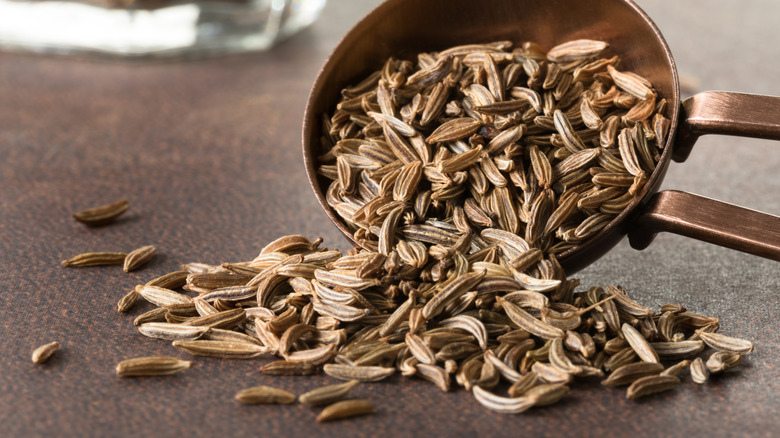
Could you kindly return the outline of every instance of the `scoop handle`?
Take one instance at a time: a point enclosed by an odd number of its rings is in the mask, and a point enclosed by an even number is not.
[[[631,246],[636,249],[644,249],[650,244],[658,232],[669,232],[711,243],[774,260],[780,261],[780,217],[778,217],[682,191],[667,190],[658,193],[651,199],[642,213],[632,222],[628,235]]]
[[[686,192],[667,190],[655,194],[631,224],[628,233],[630,245],[637,249],[644,249],[650,244],[658,232],[670,232],[774,260],[780,261],[780,217],[737,206]],[[698,93],[682,103],[678,134],[674,142],[673,159],[678,162],[686,161],[697,138],[705,134],[721,134],[780,140],[780,97],[716,91]]]
[[[697,94],[683,101],[681,107],[681,117],[671,159],[677,162],[684,162],[688,157],[694,144],[701,135],[710,134],[718,134],[780,140],[780,97],[720,91],[705,91]]]

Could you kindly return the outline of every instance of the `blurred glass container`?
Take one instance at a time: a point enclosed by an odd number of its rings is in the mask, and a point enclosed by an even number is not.
[[[210,1],[152,0],[82,0],[66,1],[42,0],[0,0],[0,49],[136,58],[187,57],[264,50],[311,24],[318,17],[327,0],[214,0]]]

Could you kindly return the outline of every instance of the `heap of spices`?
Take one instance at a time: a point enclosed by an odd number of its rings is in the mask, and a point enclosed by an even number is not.
[[[382,68],[358,84],[345,88],[333,114],[324,115],[318,173],[332,181],[325,192],[328,205],[343,219],[359,246],[388,255],[398,245],[406,254],[439,245],[451,245],[462,235],[472,236],[462,249],[463,253],[488,247],[504,233],[520,236],[525,244],[505,254],[517,269],[539,262],[537,249],[546,254],[558,254],[594,236],[635,199],[655,169],[668,136],[667,103],[646,79],[631,72],[618,70],[620,57],[599,57],[608,44],[599,41],[579,40],[562,44],[547,52],[532,42],[514,48],[509,41],[459,46],[436,52],[418,54],[416,62],[389,58]],[[480,233],[486,229],[495,230],[489,237]]]
[[[620,57],[601,57],[607,43],[578,39],[545,51],[532,42],[513,48],[510,42],[466,45],[418,55],[416,61],[389,59],[380,70],[345,90],[333,114],[324,116],[319,173],[331,181],[326,194],[328,204],[343,218],[361,247],[344,254],[299,235],[284,236],[266,245],[254,259],[217,265],[193,263],[132,290],[117,305],[122,313],[142,299],[158,307],[134,319],[141,335],[172,341],[172,346],[189,354],[247,360],[274,355],[282,359],[260,366],[260,372],[272,375],[306,375],[321,372],[346,382],[302,394],[300,403],[326,406],[318,422],[375,412],[368,400],[342,400],[358,382],[375,382],[399,375],[426,380],[446,391],[457,385],[471,391],[478,402],[496,412],[514,414],[560,401],[578,379],[601,379],[606,386],[628,386],[626,397],[632,399],[677,388],[688,366],[696,383],[736,366],[754,347],[749,341],[718,334],[718,320],[666,303],[657,312],[631,299],[621,286],[577,288],[580,281],[567,278],[556,256],[595,235],[638,196],[658,162],[669,132],[666,102],[646,79],[620,68]],[[118,364],[118,375],[165,375],[189,367],[191,363],[172,358],[139,358]],[[295,395],[266,386],[242,390],[235,398],[244,403],[293,403]],[[704,363],[700,355],[708,346],[715,350]]]
[[[529,408],[549,405],[563,398],[577,379],[600,379],[608,386],[628,386],[627,397],[632,399],[675,388],[680,384],[682,371],[709,346],[716,350],[706,363],[710,373],[723,372],[736,365],[753,347],[750,342],[716,333],[719,321],[668,303],[657,312],[631,299],[620,286],[592,287],[576,292],[579,281],[566,278],[554,255],[546,256],[522,272],[513,267],[505,254],[521,242],[520,236],[498,240],[486,249],[470,250],[458,245],[434,245],[419,258],[400,257],[397,246],[389,255],[358,248],[345,254],[321,246],[321,241],[290,234],[271,242],[252,260],[211,265],[195,263],[182,266],[189,271],[181,292],[156,286],[139,286],[139,297],[159,307],[147,313],[137,329],[145,336],[173,341],[173,346],[190,354],[247,360],[278,355],[282,360],[262,365],[260,372],[272,375],[304,375],[321,372],[347,383],[302,395],[299,401],[312,405],[328,404],[343,398],[357,382],[376,382],[400,375],[427,380],[446,392],[457,385],[473,392],[477,400],[492,411],[517,414]],[[353,412],[362,412],[369,405],[362,405]],[[351,415],[353,408],[342,408]]]

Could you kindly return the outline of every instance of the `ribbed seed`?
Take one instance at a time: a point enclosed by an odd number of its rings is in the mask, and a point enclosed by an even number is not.
[[[706,383],[709,377],[709,371],[705,365],[702,358],[696,358],[691,362],[690,367],[690,372],[691,378],[694,382],[698,384],[702,384]]]
[[[523,397],[533,398],[537,399],[533,406],[539,407],[551,405],[561,400],[570,390],[569,386],[562,384],[557,384],[548,383],[535,386],[526,391]]]
[[[245,389],[240,391],[235,395],[235,399],[240,402],[246,404],[290,404],[295,402],[297,398],[295,395],[287,391],[276,388],[261,385]]]
[[[609,375],[609,377],[602,382],[603,385],[612,386],[620,386],[630,384],[636,380],[643,377],[660,374],[665,369],[660,363],[645,362],[633,363],[624,365],[619,367]]]
[[[171,309],[194,308],[193,300],[188,296],[171,290],[156,286],[147,286],[149,285],[137,287],[136,289],[141,296],[146,300],[160,307],[163,307]]]
[[[442,390],[446,392],[450,390],[450,375],[445,369],[436,365],[421,363],[416,366],[417,370],[415,375],[420,377],[433,383]]]
[[[55,341],[41,346],[35,349],[32,354],[32,361],[37,364],[42,364],[49,360],[52,355],[59,349],[60,345],[59,343]]]
[[[617,86],[621,89],[640,99],[647,99],[653,96],[653,91],[650,89],[645,81],[632,74],[617,71],[613,66],[610,65],[606,67],[608,72]]]
[[[117,364],[116,369],[116,374],[125,377],[156,376],[171,375],[191,367],[191,362],[169,357],[140,357],[137,358],[125,360]]]
[[[741,354],[747,354],[753,351],[753,344],[749,341],[724,335],[717,333],[710,333],[702,331],[697,331],[699,338],[710,347],[715,349],[729,351]]]
[[[547,53],[547,57],[550,61],[563,63],[577,60],[590,58],[596,56],[608,46],[606,42],[584,39],[569,41],[558,45],[554,47]]]
[[[322,368],[326,375],[342,380],[355,380],[363,382],[374,382],[382,380],[394,374],[396,369],[376,366],[354,366],[335,364],[327,364]]]
[[[691,361],[686,359],[681,361],[676,364],[669,367],[660,373],[660,375],[678,376],[687,368],[691,365]]]
[[[190,272],[183,270],[168,273],[162,276],[149,281],[146,285],[151,286],[155,286],[162,287],[168,289],[174,289],[182,287],[186,284],[186,279]]]
[[[61,264],[64,267],[85,267],[107,265],[116,265],[123,264],[127,255],[126,253],[110,252],[91,252],[77,255],[69,259],[62,261]]]
[[[318,406],[327,405],[338,401],[348,396],[350,391],[360,383],[354,380],[339,384],[326,386],[309,391],[299,396],[299,401],[304,404],[311,406]]]
[[[626,323],[624,323],[622,327],[622,332],[626,340],[639,357],[641,359],[645,362],[652,363],[659,363],[660,361],[659,356],[653,348],[647,341],[642,334],[633,327]]]
[[[337,402],[325,408],[317,417],[317,422],[324,422],[338,420],[363,415],[371,414],[375,412],[375,409],[373,405],[370,401],[361,399],[355,399],[353,400],[346,400]]]
[[[302,362],[293,362],[285,360],[279,360],[264,365],[259,368],[260,372],[265,374],[281,376],[304,375],[309,375],[313,374],[317,371],[317,367],[313,364]]]
[[[476,400],[485,407],[495,412],[506,414],[516,414],[521,413],[534,406],[539,397],[517,397],[509,398],[496,395],[478,386],[474,386],[472,392]]]
[[[725,372],[738,365],[741,361],[742,356],[738,353],[727,351],[716,351],[708,358],[705,364],[707,369],[713,374],[717,374]]]
[[[129,209],[129,202],[125,198],[115,203],[87,209],[73,214],[75,220],[90,226],[95,226],[104,225],[112,222]]]
[[[254,344],[238,342],[206,340],[178,340],[173,342],[173,346],[194,355],[238,359],[248,359],[257,357],[268,352],[268,348]]]
[[[423,317],[427,319],[433,318],[441,312],[447,304],[456,298],[461,294],[467,291],[477,284],[486,275],[486,271],[482,271],[465,274],[459,277],[443,289],[428,302],[423,308]]]
[[[468,117],[449,120],[434,130],[426,139],[426,143],[430,144],[453,141],[465,138],[475,133],[481,125],[481,121]]]
[[[123,268],[124,272],[129,272],[137,269],[151,260],[156,253],[156,247],[152,245],[144,246],[129,252],[123,262]]]
[[[502,306],[509,317],[518,327],[544,339],[561,339],[565,337],[565,332],[558,328],[544,322],[536,318],[515,304],[500,298],[498,301]]]
[[[140,296],[136,289],[133,289],[120,299],[117,305],[117,310],[121,313],[129,311],[135,304]]]
[[[209,332],[211,328],[205,327],[194,327],[181,324],[175,324],[159,322],[150,322],[142,324],[138,327],[139,332],[145,336],[153,338],[168,340],[193,340],[198,339]]]
[[[687,340],[689,341],[669,342],[653,342],[649,344],[661,359],[669,360],[682,359],[694,356],[704,350],[705,346],[704,342],[697,340]]]
[[[632,400],[649,395],[670,390],[676,388],[681,383],[678,377],[667,375],[653,375],[649,376],[643,377],[633,382],[629,387],[626,394],[627,398]]]

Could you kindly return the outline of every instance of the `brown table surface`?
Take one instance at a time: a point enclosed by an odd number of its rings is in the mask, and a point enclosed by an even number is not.
[[[289,232],[324,237],[327,246],[348,248],[310,194],[300,155],[301,120],[309,88],[320,65],[343,33],[378,1],[331,0],[317,24],[268,52],[184,62],[132,63],[82,60],[30,54],[0,53],[0,436],[362,436],[498,436],[569,435],[594,436],[769,436],[780,433],[780,337],[778,333],[780,277],[777,263],[671,235],[662,235],[644,252],[633,251],[625,242],[580,274],[584,285],[620,283],[647,305],[675,302],[721,319],[721,332],[753,339],[757,348],[739,369],[702,387],[687,381],[679,390],[638,402],[626,401],[623,391],[577,383],[565,403],[513,417],[494,414],[481,407],[462,389],[445,394],[426,382],[403,378],[357,388],[356,394],[376,401],[377,415],[334,424],[317,425],[314,410],[300,406],[243,406],[231,399],[238,390],[256,384],[273,384],[299,393],[328,381],[326,377],[273,378],[257,373],[258,362],[196,358],[194,368],[171,378],[121,379],[114,375],[114,364],[125,358],[147,355],[187,356],[164,342],[141,337],[131,322],[138,309],[127,315],[116,314],[115,302],[135,285],[192,261],[216,262],[252,259],[269,240]],[[688,91],[717,89],[779,95],[780,35],[776,29],[780,3],[772,0],[640,1],[668,39]],[[703,137],[687,163],[672,165],[663,187],[686,190],[780,215],[780,151],[774,142],[724,137]],[[95,250],[123,251],[147,244],[156,244],[162,253],[145,269],[126,275],[117,268],[62,269],[58,262],[76,253]],[[89,229],[71,220],[72,211],[122,198],[131,200],[131,211],[114,226]],[[36,366],[28,359],[34,347],[54,339],[64,346],[48,365]]]

